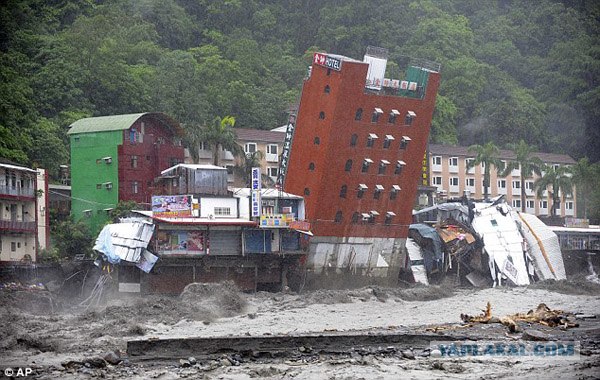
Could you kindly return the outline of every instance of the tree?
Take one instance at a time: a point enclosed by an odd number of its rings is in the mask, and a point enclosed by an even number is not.
[[[539,198],[543,198],[543,194],[549,187],[552,200],[551,217],[556,217],[556,211],[560,206],[561,198],[563,198],[567,195],[572,193],[572,181],[570,177],[569,168],[565,166],[544,165],[542,173],[542,177],[538,178],[534,183],[536,193]]]
[[[190,128],[186,128],[186,142],[192,158],[195,163],[199,162],[198,150],[200,143],[204,142],[209,145],[213,154],[213,164],[219,166],[219,158],[221,150],[225,150],[229,151],[235,156],[241,156],[243,152],[242,148],[236,142],[236,135],[233,127],[235,124],[235,118],[232,116],[226,116],[224,117],[215,117],[212,123],[202,127]]]
[[[588,198],[589,200],[594,188],[594,184],[600,184],[599,180],[596,176],[594,165],[590,165],[588,158],[585,157],[581,159],[574,165],[569,168],[569,171],[572,176],[571,179],[573,183],[576,187],[577,199],[582,201],[583,208],[583,217],[587,219]]]
[[[257,151],[245,154],[241,162],[234,166],[234,174],[240,178],[241,178],[245,186],[251,187],[252,177],[252,168],[261,166],[261,162],[264,156],[261,150],[257,150]],[[261,176],[261,182],[262,186],[269,187],[274,186],[274,181],[267,175],[263,173]]]
[[[489,200],[490,173],[492,164],[497,170],[501,169],[502,163],[498,157],[499,153],[499,148],[491,141],[483,145],[473,145],[468,148],[468,151],[472,153],[476,153],[475,159],[468,162],[466,170],[472,169],[475,165],[483,164],[484,168],[484,200]]]
[[[528,145],[524,140],[520,140],[519,143],[512,143],[507,146],[515,153],[515,159],[508,162],[505,168],[501,174],[503,176],[509,175],[511,171],[520,169],[521,207],[521,211],[525,212],[526,197],[525,180],[535,174],[541,175],[541,169],[544,164],[542,160],[539,157],[533,156],[534,148]]]
[[[67,220],[54,225],[53,224],[52,233],[54,244],[61,258],[72,258],[78,254],[83,254],[87,257],[92,257],[94,240],[86,224],[82,221],[74,222],[71,220]]]
[[[120,219],[130,216],[132,210],[139,209],[143,208],[135,202],[136,201],[119,201],[116,207],[110,211],[109,215],[113,223],[118,223]]]

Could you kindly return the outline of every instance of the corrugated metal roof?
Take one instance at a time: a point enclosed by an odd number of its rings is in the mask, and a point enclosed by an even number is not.
[[[234,128],[234,132],[236,133],[238,140],[248,141],[253,142],[259,142],[257,141],[265,142],[284,143],[286,132],[281,132],[269,130],[248,129],[240,128]]]
[[[450,155],[471,157],[475,157],[475,152],[468,152],[468,147],[460,146],[436,144],[429,144],[429,149],[430,155]],[[546,163],[569,164],[576,164],[575,160],[567,155],[550,153],[536,152],[531,155],[539,158]],[[513,151],[500,149],[498,158],[510,160],[516,157]]]
[[[137,120],[144,116],[156,118],[173,128],[173,132],[176,134],[181,135],[182,131],[179,123],[164,113],[155,113],[149,112],[147,113],[142,113],[118,115],[103,116],[86,118],[78,120],[71,124],[67,134],[74,134],[94,132],[112,131],[129,129]]]
[[[8,169],[31,172],[36,173],[36,170],[35,170],[25,167],[15,165],[7,164],[0,163],[0,167],[7,169]]]

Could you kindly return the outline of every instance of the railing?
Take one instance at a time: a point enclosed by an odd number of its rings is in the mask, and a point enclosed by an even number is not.
[[[4,195],[21,196],[33,197],[34,195],[34,189],[32,188],[25,188],[8,186],[4,185],[0,185],[0,195]]]
[[[0,230],[19,231],[24,231],[35,232],[36,228],[36,222],[16,221],[4,220],[0,220]]]

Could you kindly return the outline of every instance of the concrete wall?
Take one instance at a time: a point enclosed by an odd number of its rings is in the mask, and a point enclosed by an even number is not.
[[[213,215],[215,219],[222,218],[237,218],[238,212],[238,198],[220,198],[200,197],[200,217],[208,219],[209,215]],[[230,207],[230,215],[217,215],[215,212],[215,207]]]

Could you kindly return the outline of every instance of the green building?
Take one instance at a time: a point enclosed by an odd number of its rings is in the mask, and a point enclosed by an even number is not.
[[[178,123],[164,113],[139,113],[132,114],[96,117],[81,119],[73,123],[68,131],[71,149],[71,185],[72,203],[71,214],[75,220],[85,220],[93,235],[97,234],[103,225],[109,221],[109,213],[121,201],[136,201],[142,209],[150,205],[154,181],[161,171],[182,162],[184,158],[184,150],[181,143],[182,130]]]

